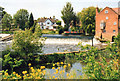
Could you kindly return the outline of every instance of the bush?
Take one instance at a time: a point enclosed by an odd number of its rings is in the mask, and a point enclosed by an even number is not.
[[[16,51],[27,55],[27,54],[31,53],[35,53],[43,51],[41,50],[43,45],[43,44],[40,42],[45,40],[38,41],[40,40],[41,33],[41,30],[40,29],[36,29],[34,34],[33,32],[32,34],[32,31],[27,29],[24,30],[26,31],[19,31],[14,33],[14,35],[12,45],[12,49]]]
[[[64,30],[63,28],[59,28],[58,30],[59,34],[61,34],[65,31]]]

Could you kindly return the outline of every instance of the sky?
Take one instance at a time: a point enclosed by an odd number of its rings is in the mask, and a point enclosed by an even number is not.
[[[103,8],[107,6],[113,8],[119,7],[118,6],[118,4],[119,0],[0,0],[0,6],[6,9],[5,10],[5,11],[13,16],[19,9],[24,9],[28,10],[29,14],[32,12],[35,20],[36,19],[37,19],[41,17],[51,17],[55,16],[57,19],[62,20],[61,17],[62,16],[61,11],[64,7],[66,4],[66,2],[71,2],[72,5],[74,9],[74,13],[75,11],[76,13],[79,12],[84,8],[86,8],[90,6],[96,6],[94,7],[99,6],[97,7]]]

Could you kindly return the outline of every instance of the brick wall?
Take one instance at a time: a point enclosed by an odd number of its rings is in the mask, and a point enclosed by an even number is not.
[[[104,39],[112,41],[112,36],[117,36],[118,34],[118,14],[117,14],[112,10],[108,7],[104,8],[99,14],[98,12],[98,8],[96,8],[96,23],[95,36],[96,38],[100,38],[102,34],[102,38],[104,38]],[[100,25],[101,21],[104,21],[106,24],[104,31],[103,29],[102,31]],[[109,13],[105,13],[106,9],[108,12]],[[108,19],[106,19],[107,16]],[[115,30],[115,32],[112,31]],[[102,32],[105,31],[107,32]]]

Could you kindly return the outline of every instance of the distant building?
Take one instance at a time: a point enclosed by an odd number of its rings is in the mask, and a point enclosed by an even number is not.
[[[98,11],[98,6],[96,9],[96,25],[95,34],[95,38],[103,39],[111,41],[114,41],[114,36],[115,38],[118,34],[119,32],[120,34],[120,22],[119,24],[120,20],[120,12],[118,8],[112,8],[106,7],[102,10],[99,12]]]
[[[56,26],[59,26],[55,23],[59,20],[54,17],[54,18],[49,17],[51,18],[47,18],[43,17],[45,18],[41,18],[38,20],[38,24],[39,24],[41,29],[56,29]]]

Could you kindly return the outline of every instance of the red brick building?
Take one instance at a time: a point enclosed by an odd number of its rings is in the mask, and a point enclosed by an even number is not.
[[[95,38],[98,38],[107,40],[114,41],[114,36],[115,38],[118,34],[119,32],[120,34],[120,27],[119,23],[118,23],[120,18],[120,14],[118,8],[112,8],[106,7],[102,10],[99,12],[98,11],[98,6],[96,9],[96,25],[95,34]]]

